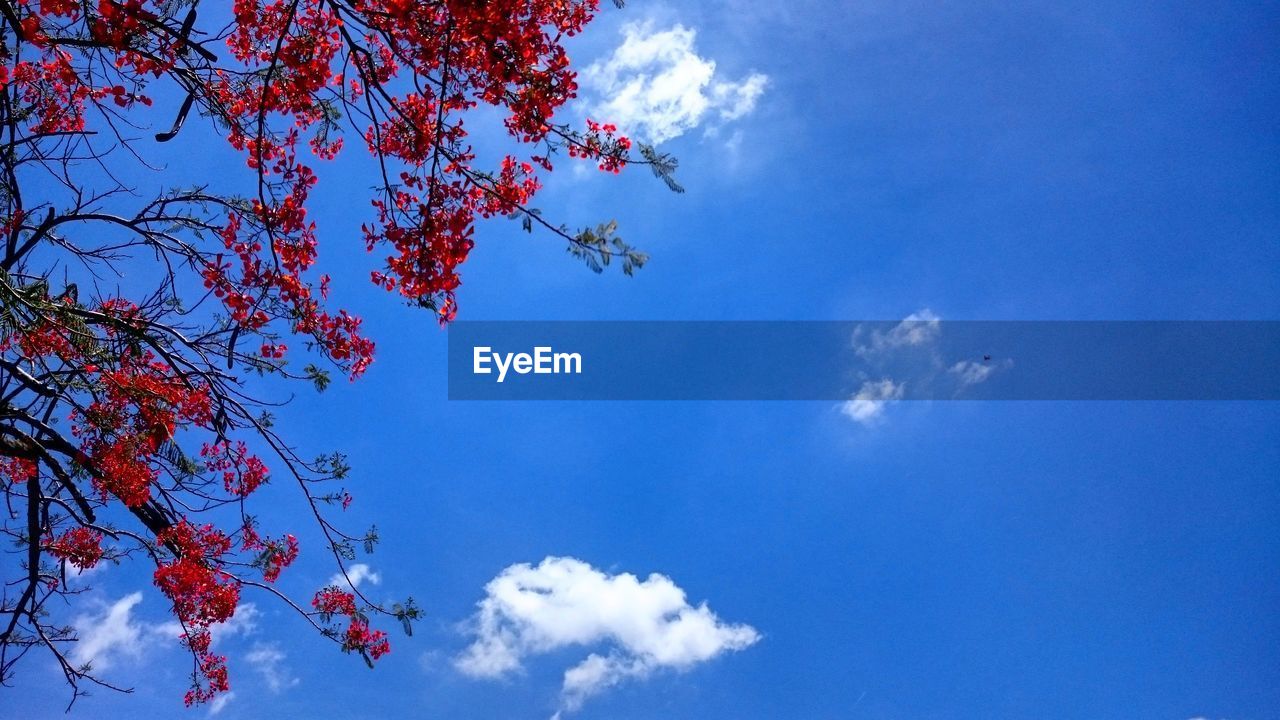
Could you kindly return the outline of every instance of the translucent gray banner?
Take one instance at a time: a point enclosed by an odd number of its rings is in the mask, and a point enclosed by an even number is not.
[[[1280,321],[950,321],[910,319],[902,321],[832,322],[683,322],[522,322],[456,321],[448,331],[448,392],[452,400],[984,400],[1280,400]]]

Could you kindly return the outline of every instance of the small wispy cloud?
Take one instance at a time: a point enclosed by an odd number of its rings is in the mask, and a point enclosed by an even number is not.
[[[719,655],[749,647],[760,639],[759,633],[749,625],[723,623],[705,604],[689,605],[685,592],[668,577],[655,573],[642,580],[628,573],[610,575],[570,557],[547,557],[539,565],[519,564],[508,567],[486,585],[486,597],[478,604],[479,610],[466,627],[475,640],[453,663],[460,672],[475,678],[497,678],[520,670],[525,658],[577,646],[600,649],[565,671],[557,717],[578,710],[587,699],[630,678],[642,678],[662,669],[686,671]]]
[[[935,342],[941,334],[941,318],[931,311],[925,308],[906,317],[900,322],[887,331],[875,329],[863,334],[861,327],[855,333],[853,340],[855,352],[864,358],[884,354],[888,352],[905,348],[925,346]]]
[[[68,577],[87,584],[88,580],[104,572],[115,563],[104,559],[90,567],[83,568],[67,563],[66,568]]]
[[[962,387],[968,387],[984,382],[997,372],[1001,370],[1013,367],[1013,360],[1007,359],[998,361],[985,360],[981,362],[975,361],[960,361],[949,367],[948,372],[955,376]]]
[[[905,350],[924,349],[932,352],[941,334],[941,318],[929,309],[924,308],[907,316],[887,330],[875,326],[868,328],[860,325],[854,330],[851,342],[855,354],[873,367],[892,359],[895,354]],[[887,403],[903,399],[907,382],[886,377],[878,379],[866,379],[851,397],[839,406],[842,414],[865,427],[873,427],[883,422]]]
[[[877,424],[882,420],[887,402],[901,399],[904,393],[905,385],[887,378],[876,381],[865,381],[860,389],[848,400],[841,405],[841,412],[851,419],[869,427]]]
[[[367,582],[372,585],[379,585],[381,581],[381,574],[364,563],[357,563],[347,567],[345,577],[340,571],[329,578],[328,584],[340,587],[347,587],[358,588],[362,583]]]
[[[156,622],[143,619],[136,610],[144,601],[143,591],[135,591],[109,603],[101,604],[97,610],[76,616],[70,623],[76,630],[77,640],[67,652],[68,659],[76,668],[88,664],[97,672],[102,672],[125,662],[141,662],[149,652],[169,647],[176,648],[183,633],[182,627],[174,618]],[[240,605],[228,621],[210,626],[211,641],[215,646],[231,637],[252,635],[257,629],[257,623],[261,614],[254,603],[247,602]],[[218,714],[230,699],[229,695],[220,695],[210,707],[210,714]]]
[[[71,621],[79,639],[67,653],[69,659],[77,668],[89,663],[97,671],[105,670],[122,660],[139,660],[148,648],[163,640],[176,640],[181,634],[181,626],[175,621],[155,623],[145,621],[135,616],[134,609],[143,601],[143,592],[135,591],[101,608],[98,612],[79,615]]]
[[[215,646],[224,639],[237,636],[245,637],[254,634],[257,629],[261,613],[253,602],[243,602],[235,610],[233,616],[225,622],[211,626],[210,631],[212,642]]]
[[[275,644],[257,643],[245,656],[246,660],[260,676],[269,689],[274,693],[278,693],[299,683],[299,679],[293,675],[286,662],[288,656]]]
[[[623,41],[610,56],[587,67],[579,76],[589,112],[599,119],[614,123],[625,132],[655,143],[673,139],[702,125],[716,128],[750,114],[769,83],[767,75],[753,72],[738,80],[725,79],[717,71],[715,61],[699,55],[695,49],[696,31],[679,24],[658,31],[652,22],[626,24],[622,29]]]
[[[235,697],[236,695],[235,691],[228,691],[214,697],[209,706],[208,715],[212,717],[220,714]]]
[[[884,421],[888,403],[907,398],[906,388],[910,387],[910,399],[958,399],[972,396],[967,390],[1014,366],[1012,358],[995,359],[989,354],[979,354],[973,359],[948,360],[947,355],[958,349],[963,353],[986,338],[980,323],[977,329],[960,322],[959,338],[948,335],[945,342],[943,319],[926,307],[895,323],[883,322],[858,324],[851,334],[850,346],[857,358],[853,363],[852,377],[862,382],[857,391],[838,407],[844,415],[866,427],[878,425]]]

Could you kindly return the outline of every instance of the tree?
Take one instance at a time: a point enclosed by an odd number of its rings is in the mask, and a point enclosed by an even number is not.
[[[0,480],[8,503],[2,527],[12,549],[0,602],[0,683],[34,649],[53,654],[75,698],[90,684],[109,685],[64,652],[75,633],[57,614],[79,591],[67,584],[67,575],[105,561],[153,562],[155,585],[172,606],[193,664],[187,704],[204,702],[230,687],[225,659],[210,650],[210,629],[232,617],[243,592],[273,594],[347,652],[372,663],[389,650],[388,636],[370,624],[381,615],[409,625],[420,613],[410,600],[386,608],[354,589],[329,586],[302,600],[290,600],[273,584],[300,552],[295,536],[265,526],[252,514],[254,490],[276,478],[297,485],[342,573],[361,547],[370,552],[377,532],[349,533],[332,519],[352,502],[342,483],[349,470],[340,453],[308,460],[280,435],[250,379],[266,375],[326,387],[332,370],[358,379],[375,352],[356,315],[328,307],[329,276],[317,274],[318,229],[307,213],[318,166],[338,155],[352,131],[379,167],[362,239],[368,251],[383,258],[371,281],[448,323],[455,315],[460,266],[471,250],[476,219],[505,215],[557,236],[596,270],[616,259],[628,275],[646,259],[616,236],[612,222],[573,234],[529,206],[545,173],[565,154],[614,173],[633,161],[648,165],[675,190],[672,159],[646,146],[633,147],[613,126],[589,121],[581,131],[553,119],[577,88],[563,43],[593,20],[599,0],[236,0],[232,13],[191,0],[0,0],[0,237]],[[117,179],[151,171],[146,158],[162,143],[218,142],[220,136],[245,158],[245,177],[156,191]],[[514,151],[486,169],[469,143],[463,119],[479,106],[501,109]],[[174,120],[162,133],[144,133],[145,115],[168,106]],[[253,189],[244,195],[226,189],[236,183]]]

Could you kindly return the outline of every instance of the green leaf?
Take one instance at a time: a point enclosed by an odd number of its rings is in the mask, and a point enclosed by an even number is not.
[[[649,165],[655,176],[662,180],[673,192],[684,193],[685,189],[674,179],[673,174],[678,167],[678,160],[670,154],[657,151],[654,146],[639,142],[638,148],[641,155]]]
[[[320,368],[313,364],[308,364],[304,369],[304,373],[307,379],[311,380],[316,388],[317,392],[324,392],[331,383],[331,377],[328,371]]]

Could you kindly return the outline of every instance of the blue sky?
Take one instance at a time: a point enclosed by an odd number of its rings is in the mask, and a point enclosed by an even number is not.
[[[229,719],[321,716],[443,718],[699,718],[1261,720],[1280,716],[1280,407],[1275,403],[908,402],[884,406],[875,423],[854,422],[836,403],[448,403],[444,335],[427,315],[401,307],[362,282],[370,263],[359,243],[361,164],[351,159],[325,173],[316,194],[326,262],[342,302],[362,312],[379,354],[366,379],[300,397],[277,420],[304,449],[347,451],[357,478],[353,521],[377,523],[384,544],[365,562],[380,577],[374,595],[416,597],[428,616],[372,673],[265,598],[255,598],[256,616],[219,642],[233,664],[235,695],[216,716]],[[621,45],[664,42],[657,59],[710,77],[664,112],[599,94],[618,87],[602,80],[577,112],[610,106],[679,157],[686,195],[670,194],[640,167],[615,178],[562,168],[540,199],[544,213],[576,225],[616,216],[627,239],[654,257],[635,278],[589,273],[553,239],[500,220],[481,226],[459,300],[464,319],[895,319],[927,309],[943,319],[1277,319],[1280,304],[1280,8],[1263,3],[744,2],[654,3],[637,0],[603,15],[575,47],[575,62],[603,73]],[[662,638],[603,616],[575,642],[547,641],[546,653],[521,646],[523,670],[495,679],[471,677],[456,665],[476,636],[465,625],[504,568],[550,557],[578,559],[544,567],[644,613],[660,582],[631,592],[618,574],[663,575],[687,595],[690,630],[709,634],[719,650],[675,668],[661,662]],[[77,704],[73,717],[207,716],[180,709],[186,674],[180,650],[148,629],[164,618],[162,600],[136,568],[95,572],[86,614],[142,593],[124,623],[139,633],[127,649],[105,645],[110,679],[138,688],[131,697],[102,692]],[[33,664],[0,703],[17,717],[60,717],[65,694],[46,669]],[[623,664],[617,684],[566,708],[562,674],[594,653]],[[333,569],[305,551],[281,582],[302,596],[324,582]],[[275,525],[306,526],[283,486]],[[523,625],[563,639],[550,619],[523,617]],[[204,174],[238,169],[237,161],[211,156]]]

